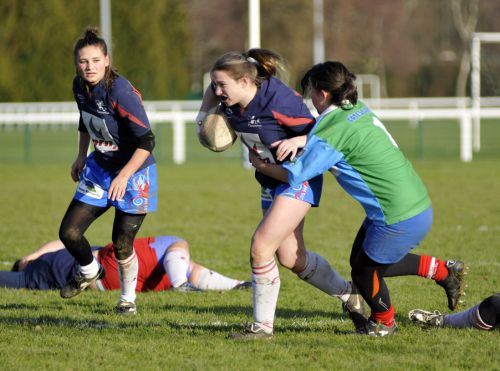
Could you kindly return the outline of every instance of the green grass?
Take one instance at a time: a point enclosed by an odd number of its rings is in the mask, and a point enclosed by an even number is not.
[[[278,304],[275,339],[259,342],[237,342],[227,339],[228,333],[242,329],[244,323],[252,318],[252,292],[236,292],[191,294],[171,292],[138,294],[139,314],[133,318],[118,318],[111,312],[120,295],[116,292],[86,292],[71,300],[60,300],[58,293],[0,289],[0,368],[8,370],[29,369],[81,370],[90,368],[115,369],[120,366],[144,369],[218,369],[222,370],[349,369],[365,370],[382,369],[450,370],[455,369],[498,369],[500,362],[498,350],[499,332],[449,329],[423,330],[406,320],[408,311],[414,308],[447,310],[444,291],[433,282],[416,277],[401,277],[388,279],[400,329],[399,335],[385,339],[373,339],[351,335],[352,326],[349,321],[342,321],[339,302],[312,288],[281,268],[282,287]],[[169,132],[165,130],[159,137],[159,211],[147,216],[139,235],[177,234],[189,240],[193,259],[224,274],[249,280],[249,240],[260,218],[259,191],[252,172],[239,167],[237,147],[223,154],[211,154],[190,141],[187,165],[173,166],[170,160]],[[419,160],[413,142],[415,132],[391,129],[396,138],[409,152],[433,199],[435,218],[434,227],[418,249],[418,253],[465,260],[470,268],[466,306],[475,304],[500,288],[500,248],[500,184],[498,130],[492,126],[492,134],[484,138],[486,154],[478,154],[470,164],[458,162],[458,142],[453,134],[451,144],[431,134],[423,158]],[[74,131],[40,131],[32,133],[33,150],[30,164],[26,165],[14,137],[22,137],[22,132],[0,132],[0,202],[2,213],[0,228],[0,262],[11,262],[49,240],[56,238],[60,221],[76,187],[68,174],[77,142]],[[321,207],[311,211],[306,223],[305,236],[309,248],[327,258],[346,278],[349,274],[348,259],[352,240],[363,218],[362,209],[343,192],[330,175],[326,175]],[[95,244],[110,242],[113,212],[109,212],[89,228],[87,236]]]

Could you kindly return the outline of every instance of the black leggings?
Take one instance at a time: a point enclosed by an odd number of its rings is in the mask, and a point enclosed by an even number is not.
[[[410,253],[404,256],[399,262],[391,264],[383,264],[376,262],[366,255],[362,247],[366,234],[366,230],[362,225],[355,238],[350,256],[351,274],[353,282],[355,283],[363,297],[372,310],[376,312],[383,312],[388,310],[391,304],[389,291],[385,282],[384,277],[389,277],[409,275],[417,275],[420,262],[420,256],[415,254]]]
[[[90,264],[93,260],[93,257],[90,244],[84,236],[85,232],[92,223],[105,212],[107,211],[109,207],[99,207],[83,203],[77,200],[72,200],[61,223],[59,233],[59,237],[69,252],[81,266]],[[131,256],[133,249],[133,241],[146,215],[147,214],[127,214],[115,208],[115,216],[113,225],[112,240],[117,260],[123,260]]]

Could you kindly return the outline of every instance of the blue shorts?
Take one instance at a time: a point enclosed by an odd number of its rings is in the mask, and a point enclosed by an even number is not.
[[[100,207],[112,206],[124,212],[134,214],[144,214],[156,211],[157,207],[157,181],[156,164],[151,165],[136,172],[129,178],[126,191],[123,199],[112,201],[108,199],[108,192],[111,182],[117,174],[106,170],[101,167],[96,163],[92,153],[87,159],[85,168],[82,174],[73,199],[79,200],[84,203]]]
[[[395,224],[382,226],[373,224],[373,220],[365,219],[363,226],[366,230],[366,235],[363,244],[363,248],[366,254],[373,260],[382,264],[391,264],[399,261],[414,248],[417,247],[420,242],[430,230],[433,222],[433,211],[431,206],[430,208],[411,218]]]
[[[286,183],[280,185],[274,188],[266,188],[262,187],[261,192],[261,203],[262,209],[266,210],[269,209],[274,199],[278,196],[283,196],[301,200],[310,204],[314,207],[319,206],[321,196],[323,181],[323,176],[321,175],[308,181],[304,181],[299,187],[293,187]]]

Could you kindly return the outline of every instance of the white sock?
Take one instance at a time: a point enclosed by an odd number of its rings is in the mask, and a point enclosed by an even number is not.
[[[480,316],[479,311],[479,304],[464,311],[457,313],[445,315],[444,320],[444,327],[467,328],[474,327],[483,330],[489,330],[493,327],[485,323]]]
[[[99,264],[95,258],[93,258],[93,261],[89,264],[84,266],[80,266],[80,271],[83,276],[88,279],[96,276],[99,270]]]
[[[138,259],[136,254],[134,250],[131,256],[124,260],[117,260],[119,273],[120,274],[121,290],[120,301],[135,302],[136,296],[136,291],[137,279],[139,268]]]
[[[210,270],[204,267],[200,273],[198,281],[194,286],[198,288],[204,290],[230,290],[242,282],[222,275],[214,271]]]
[[[266,332],[272,332],[276,307],[277,303],[280,286],[280,280],[279,271],[274,258],[266,262],[258,264],[252,264],[253,301],[253,312],[254,322],[258,323]]]
[[[166,255],[163,262],[164,269],[168,276],[172,287],[176,288],[180,286],[188,280],[188,276],[190,264],[190,259],[189,254],[186,250],[182,249],[175,249],[171,251],[167,250]]]
[[[338,297],[341,301],[346,302],[351,292],[351,286],[328,262],[328,261],[321,256],[313,252],[307,251],[306,254],[306,264],[304,270],[300,273],[298,275],[301,279],[331,296]]]

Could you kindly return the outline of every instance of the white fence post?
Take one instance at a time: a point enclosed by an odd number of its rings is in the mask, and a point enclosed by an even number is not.
[[[472,133],[471,114],[464,112],[460,119],[460,159],[464,162],[468,162],[472,161]]]

